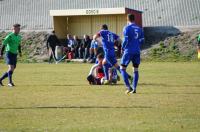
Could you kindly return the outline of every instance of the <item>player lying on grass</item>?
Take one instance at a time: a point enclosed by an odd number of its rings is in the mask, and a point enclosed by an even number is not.
[[[104,74],[102,62],[103,62],[104,56],[103,54],[99,54],[97,57],[97,61],[99,61],[94,65],[92,67],[87,78],[87,79],[89,83],[89,84],[94,85],[100,85],[104,84],[105,78],[105,74]],[[116,84],[118,79],[118,82],[120,78],[119,77],[117,74],[117,72],[115,68],[110,67],[109,72],[109,79],[111,83],[112,84]]]
[[[19,35],[20,29],[20,24],[14,24],[13,27],[13,32],[7,35],[3,41],[3,44],[1,49],[0,58],[3,58],[3,54],[5,47],[6,49],[6,55],[5,53],[6,62],[8,66],[8,71],[4,73],[0,79],[0,86],[4,86],[3,85],[2,81],[6,78],[8,77],[9,81],[8,86],[11,87],[15,86],[12,80],[12,76],[14,71],[16,67],[17,61],[17,56],[19,51],[19,55],[21,56],[21,45],[20,47],[21,40],[21,36]]]
[[[116,42],[119,38],[119,36],[114,33],[113,33],[108,30],[108,27],[106,24],[102,25],[101,30],[95,35],[94,39],[97,40],[97,38],[101,38],[102,39],[102,43],[105,56],[104,55],[103,66],[105,77],[105,83],[111,83],[109,79],[109,74],[108,69],[109,71],[110,66],[114,66],[117,70],[117,72],[118,70],[121,74],[120,67],[117,62],[117,60],[115,54],[115,50],[114,46],[115,40]],[[130,75],[127,76],[132,80]]]

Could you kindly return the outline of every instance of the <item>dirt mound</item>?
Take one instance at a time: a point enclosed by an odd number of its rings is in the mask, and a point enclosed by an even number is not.
[[[142,51],[142,58],[146,60],[150,60],[169,61],[177,61],[181,60],[186,61],[197,60],[197,37],[199,33],[200,35],[200,31],[192,31],[188,32],[184,32],[177,35],[168,37],[165,39],[154,44],[151,45],[153,46],[149,48]]]
[[[157,41],[151,41],[151,46],[147,47],[142,50],[142,56],[143,60],[150,60],[155,61],[153,60],[166,61],[177,61],[182,60],[186,61],[195,60],[197,59],[197,49],[196,51],[197,38],[196,38],[200,32],[200,31],[192,31],[188,32],[180,33],[178,35],[167,37],[164,39],[159,37],[153,36],[156,40]],[[48,57],[48,53],[46,47],[46,41],[48,36],[48,32],[21,32],[22,38],[23,36],[22,43],[22,47],[23,57],[18,59],[20,60],[18,61],[30,63],[31,62],[42,62],[47,61]],[[0,42],[2,42],[2,39],[9,33],[7,32],[0,32]],[[151,40],[152,36],[148,37],[148,34],[146,40]],[[149,41],[147,41],[146,45],[149,45]]]
[[[46,42],[48,34],[47,32],[21,32],[20,34],[22,37],[22,44],[21,42],[22,50],[22,54],[23,54],[22,58],[19,58],[19,61],[24,62],[42,62],[48,59],[48,53],[46,47]],[[7,32],[1,32],[0,35],[0,42],[2,42],[2,39],[9,33]]]

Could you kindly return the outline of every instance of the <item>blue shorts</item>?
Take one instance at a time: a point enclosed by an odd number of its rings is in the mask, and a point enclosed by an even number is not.
[[[6,59],[6,64],[8,65],[12,65],[16,67],[17,61],[17,54],[14,54],[10,52],[6,52],[6,57],[5,55]]]
[[[135,64],[138,65],[140,64],[140,54],[136,54],[124,53],[121,60],[121,65],[128,66],[128,65],[130,62],[131,60],[133,65]]]
[[[94,48],[92,49],[98,48],[98,43],[94,41],[91,43],[91,44],[90,48]]]
[[[112,66],[114,66],[117,62],[115,55],[116,54],[105,54],[105,56],[106,62]]]

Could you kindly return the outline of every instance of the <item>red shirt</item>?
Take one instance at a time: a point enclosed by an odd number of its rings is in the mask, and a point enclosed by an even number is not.
[[[96,68],[97,72],[97,78],[103,78],[104,77],[104,73],[103,68],[102,66],[99,66]]]

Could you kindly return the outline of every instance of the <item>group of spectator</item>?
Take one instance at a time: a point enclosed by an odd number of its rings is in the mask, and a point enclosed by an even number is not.
[[[102,46],[101,41],[97,41],[92,38],[88,35],[84,34],[83,39],[77,38],[79,37],[75,35],[73,36],[69,34],[66,35],[66,38],[62,43],[60,42],[55,34],[55,30],[54,32],[53,30],[51,36],[50,34],[47,40],[47,49],[51,48],[50,53],[51,51],[49,61],[50,63],[53,58],[55,59],[55,47],[58,46],[63,46],[63,51],[66,56],[67,59],[83,59],[83,61],[87,61],[91,63],[94,63],[98,54],[101,53],[103,53],[103,49]],[[119,58],[121,54],[121,42],[116,42],[115,46],[116,50],[116,54]]]
[[[78,59],[83,59],[85,60],[91,57],[93,55],[90,55],[91,41],[92,43],[92,41],[88,35],[84,35],[82,40],[77,37],[79,36],[74,35],[73,37],[69,34],[67,34],[67,37],[65,42],[63,46],[64,46],[64,49],[65,53],[72,53],[73,55],[72,59],[73,58]]]

